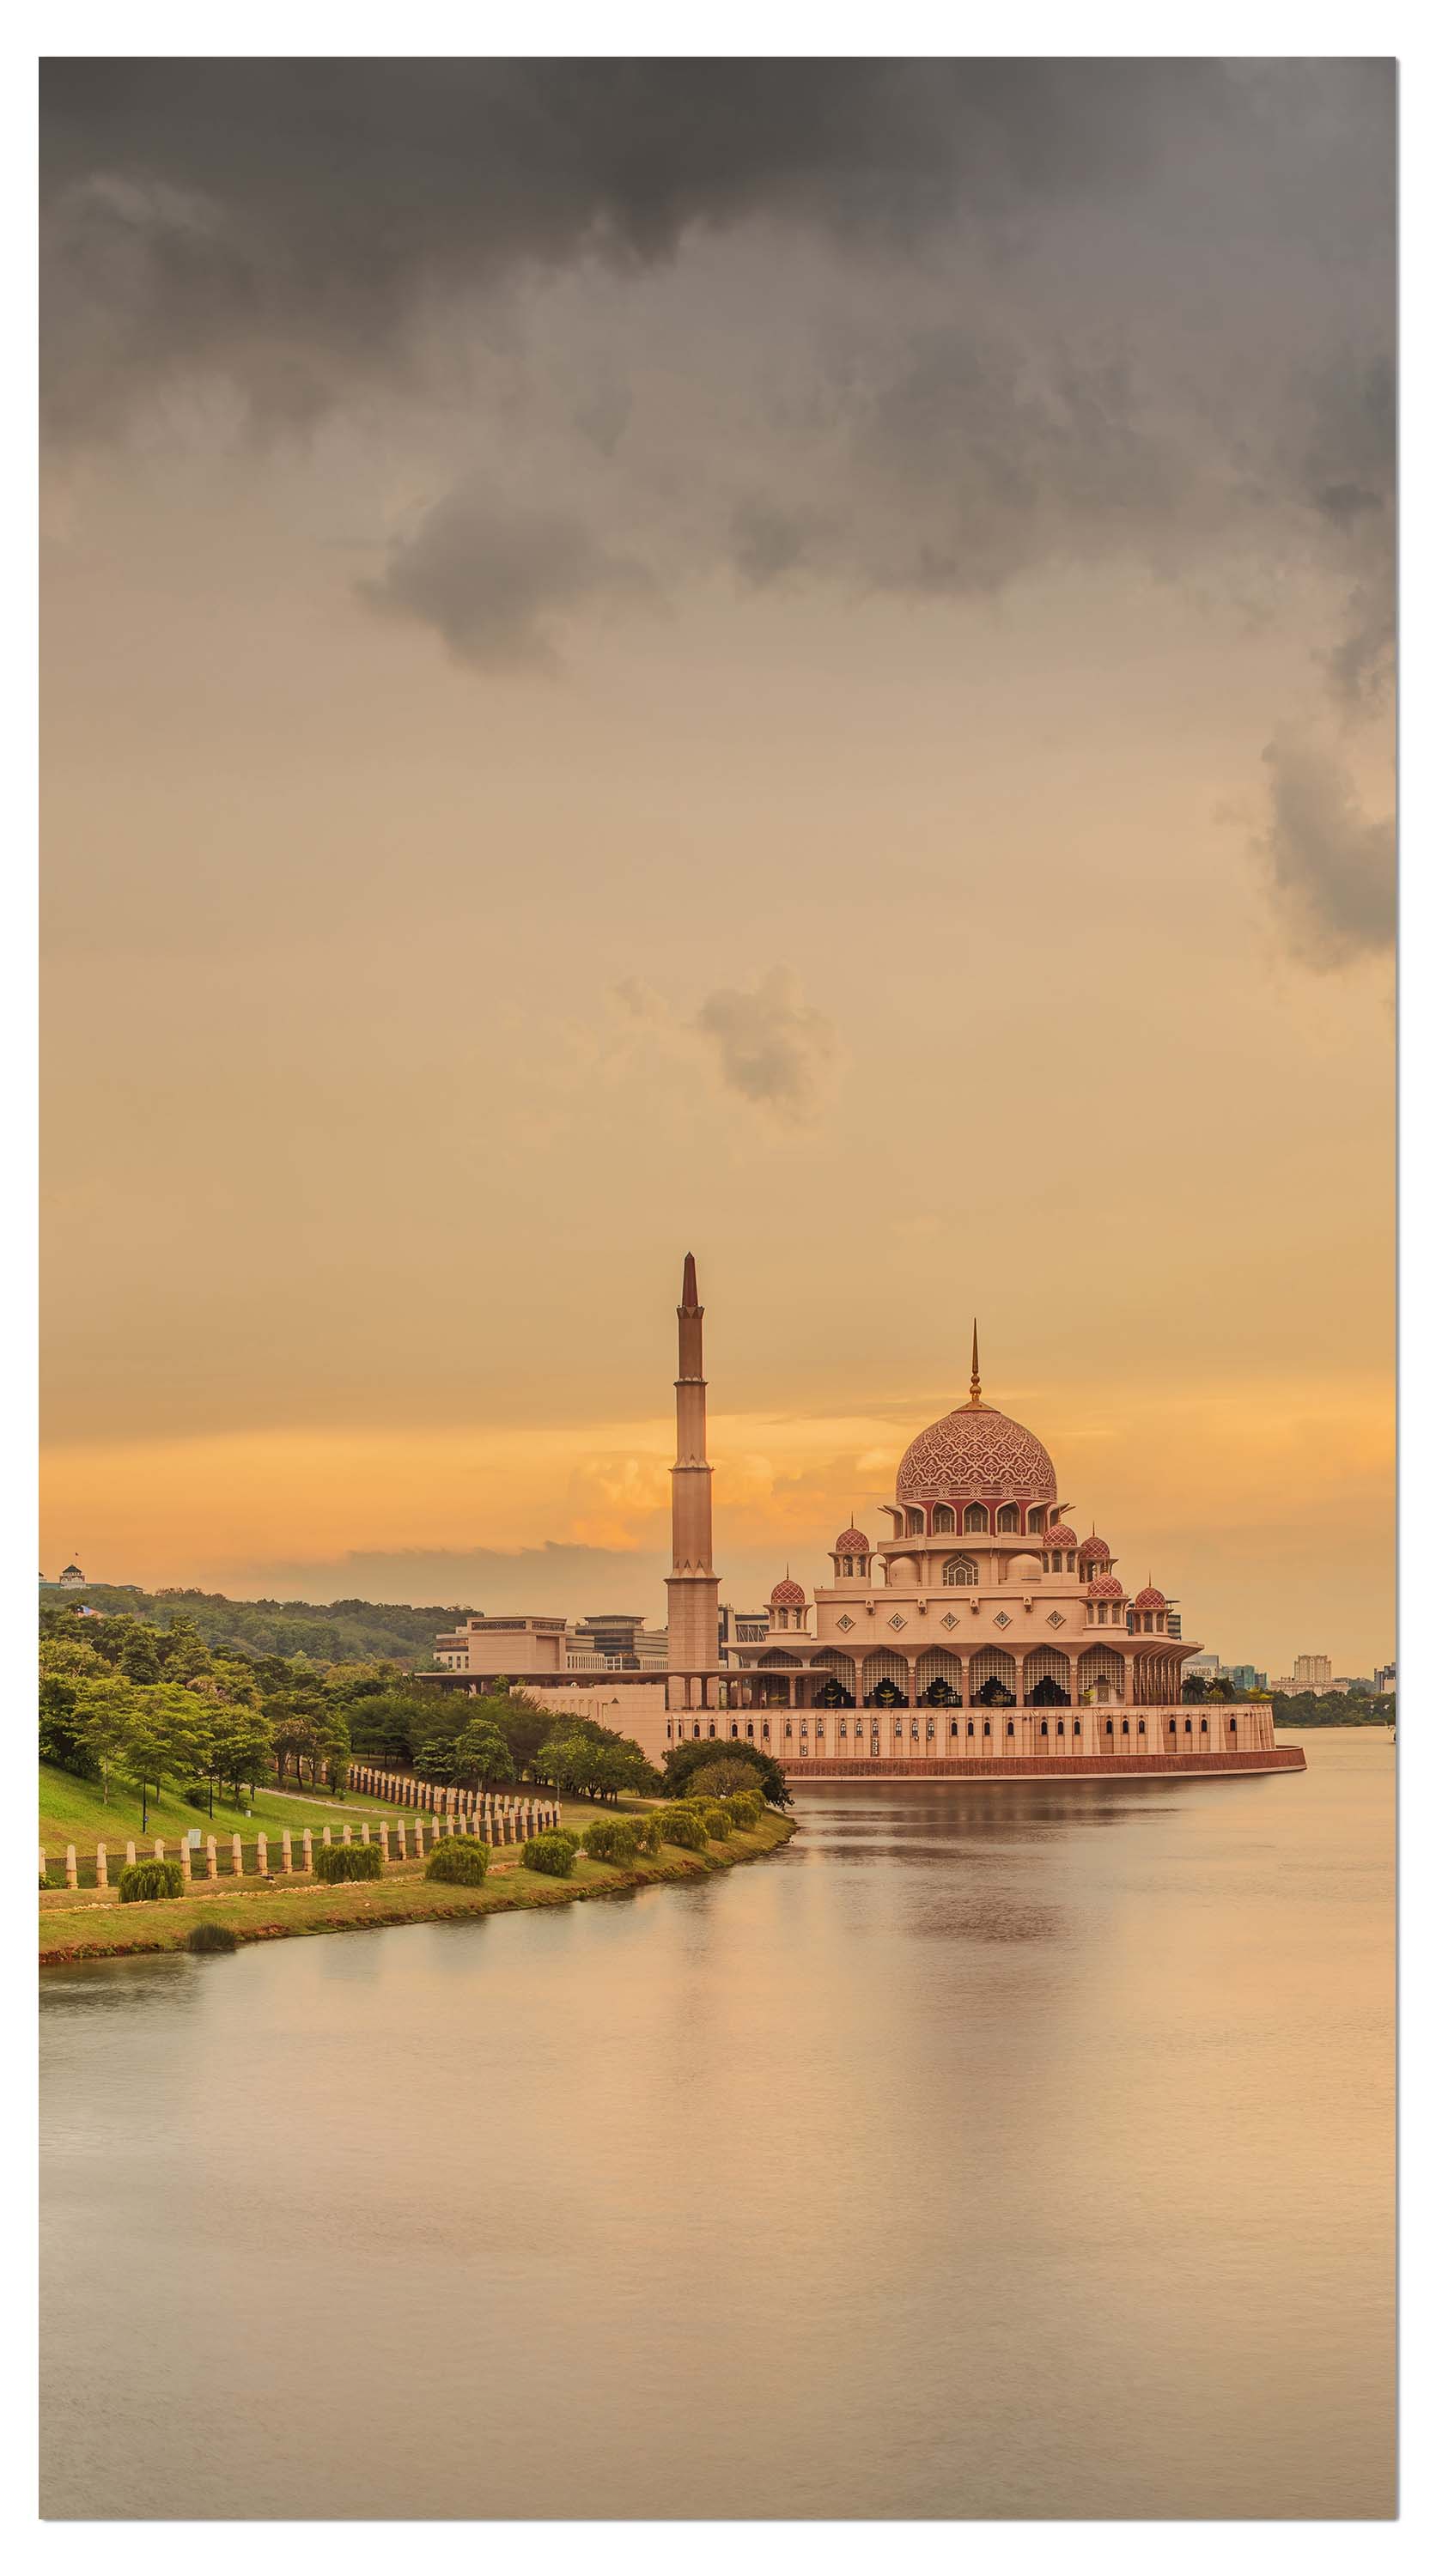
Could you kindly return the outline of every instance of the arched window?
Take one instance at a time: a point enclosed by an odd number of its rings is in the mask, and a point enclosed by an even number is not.
[[[955,1513],[950,1506],[940,1505],[933,1510],[931,1526],[934,1533],[953,1533],[956,1529],[956,1518]]]
[[[1184,1729],[1186,1734],[1191,1734],[1193,1730],[1191,1718],[1187,1718],[1184,1722]]]
[[[966,1556],[956,1556],[945,1561],[942,1571],[942,1581],[945,1586],[974,1586],[978,1579],[978,1570],[974,1561]]]
[[[967,1726],[966,1731],[969,1738],[973,1737],[975,1732],[975,1722],[969,1718],[967,1722]]]
[[[1049,1724],[1048,1720],[1044,1718],[1041,1722],[1040,1727],[1040,1733],[1043,1738],[1049,1737]]]
[[[1007,1722],[1006,1731],[1008,1738],[1015,1736],[1015,1725],[1013,1720],[1009,1719]]]
[[[1106,1736],[1111,1737],[1114,1732],[1114,1724],[1112,1720],[1108,1719],[1105,1723],[1105,1732]],[[1125,1721],[1123,1731],[1126,1731]]]
[[[1027,1519],[1028,1532],[1035,1534],[1043,1532],[1047,1525],[1047,1515],[1045,1507],[1034,1507],[1029,1509]]]
[[[1237,1732],[1237,1721],[1234,1715],[1228,1720],[1229,1730],[1232,1734]]]
[[[1020,1514],[1016,1506],[1006,1505],[998,1511],[996,1525],[998,1531],[1004,1533],[1018,1533],[1021,1525]]]
[[[1209,1732],[1209,1727],[1207,1719],[1203,1718],[1200,1722],[1200,1733],[1206,1736]]]
[[[1147,1731],[1145,1718],[1138,1721],[1138,1736],[1145,1736]]]
[[[990,1737],[991,1733],[991,1724],[990,1720],[984,1720],[983,1725],[983,1733],[984,1737]]]
[[[984,1532],[988,1530],[990,1525],[987,1507],[979,1503],[970,1503],[965,1508],[963,1522],[964,1531],[969,1533]]]
[[[1121,1723],[1121,1732],[1123,1736],[1128,1736],[1130,1732],[1129,1722],[1125,1718]]]
[[[906,1535],[922,1535],[925,1530],[925,1515],[920,1508],[909,1508],[906,1521]]]
[[[1175,1736],[1177,1730],[1175,1717],[1168,1721],[1168,1733]],[[1190,1732],[1190,1721],[1188,1721],[1188,1729]]]

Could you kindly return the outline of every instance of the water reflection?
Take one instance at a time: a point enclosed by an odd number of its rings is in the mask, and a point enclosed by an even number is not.
[[[45,2510],[53,2515],[1372,2516],[1391,2509],[1391,1756],[1383,1741],[1323,1734],[1305,1780],[809,1790],[789,1854],[722,1880],[613,1905],[251,1949],[228,1959],[83,1966],[44,1979]]]

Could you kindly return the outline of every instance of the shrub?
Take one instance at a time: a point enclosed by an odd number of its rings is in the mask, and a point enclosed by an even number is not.
[[[619,1864],[635,1859],[643,1847],[641,1819],[622,1817],[599,1819],[588,1828],[583,1837],[584,1849],[596,1860]]]
[[[490,1846],[479,1838],[468,1835],[449,1835],[440,1839],[428,1857],[425,1870],[426,1879],[459,1885],[478,1886],[484,1883],[490,1861]]]
[[[579,1848],[579,1838],[564,1829],[548,1829],[525,1843],[522,1850],[522,1866],[541,1874],[564,1878],[572,1876]]]
[[[709,1803],[702,1810],[702,1816],[711,1840],[722,1840],[730,1838],[733,1830],[733,1820],[726,1807],[716,1803]]]
[[[763,1814],[763,1799],[755,1792],[746,1790],[729,1796],[725,1802],[728,1813],[735,1828],[739,1830],[751,1830],[761,1822]]]
[[[184,1790],[184,1803],[196,1812],[207,1813],[209,1808],[209,1791],[206,1785],[195,1783]]]
[[[178,1861],[151,1859],[123,1867],[118,1882],[119,1898],[122,1903],[180,1898],[183,1887],[183,1871]]]
[[[659,1856],[662,1844],[662,1829],[658,1815],[646,1814],[633,1820],[639,1839],[639,1850],[647,1856]]]
[[[383,1873],[383,1852],[377,1843],[341,1843],[317,1848],[314,1853],[314,1876],[323,1883],[379,1879]]]
[[[194,1925],[188,1935],[185,1946],[188,1951],[197,1955],[232,1953],[239,1945],[238,1933],[230,1926],[214,1920],[202,1920]]]
[[[663,1810],[658,1820],[663,1840],[675,1846],[695,1850],[703,1850],[709,1839],[707,1826],[702,1816],[687,1806],[673,1805]]]

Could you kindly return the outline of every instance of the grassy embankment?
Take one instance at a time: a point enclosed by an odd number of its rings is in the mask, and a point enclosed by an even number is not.
[[[218,1839],[220,1867],[228,1872],[228,1845],[239,1832],[252,1870],[256,1837],[261,1830],[272,1842],[277,1865],[280,1833],[288,1825],[296,1842],[307,1826],[318,1842],[327,1823],[338,1837],[343,1825],[411,1817],[415,1811],[357,1793],[330,1799],[318,1792],[288,1795],[267,1789],[257,1793],[248,1809],[216,1798],[213,1817],[189,1806],[176,1785],[148,1798],[148,1825],[141,1831],[141,1798],[125,1785],[113,1780],[107,1805],[99,1783],[83,1780],[55,1766],[39,1764],[39,1844],[45,1848],[54,1882],[62,1885],[65,1847],[73,1843],[84,1876],[100,1841],[105,1843],[113,1870],[130,1838],[148,1854],[156,1838],[163,1839],[170,1854],[193,1828]],[[577,1832],[607,1810],[583,1800],[561,1800],[562,1821]],[[506,1795],[540,1796],[531,1785],[521,1790],[512,1783]],[[625,1812],[640,1802],[624,1800]]]
[[[54,1890],[40,1894],[40,1963],[51,1966],[82,1959],[180,1951],[196,1923],[213,1920],[231,1926],[243,1942],[467,1917],[571,1902],[661,1883],[694,1879],[765,1855],[783,1844],[795,1829],[791,1820],[767,1810],[758,1826],[696,1853],[665,1844],[660,1856],[614,1867],[580,1856],[572,1880],[548,1879],[522,1868],[519,1848],[497,1850],[483,1888],[469,1889],[428,1882],[418,1861],[393,1865],[382,1880],[328,1886],[301,1879],[288,1882],[220,1881],[215,1892],[154,1904],[120,1906],[115,1892]]]

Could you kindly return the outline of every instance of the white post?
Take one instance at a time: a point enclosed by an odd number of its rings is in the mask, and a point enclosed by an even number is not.
[[[379,1837],[382,1860],[385,1867],[389,1864],[390,1857],[389,1840],[389,1827],[387,1821],[381,1821],[379,1828]]]
[[[243,1848],[241,1837],[237,1832],[232,1835],[232,1865],[233,1875],[241,1878],[244,1874]]]
[[[182,1837],[180,1844],[180,1861],[183,1885],[187,1891],[190,1886],[192,1877],[190,1847],[187,1837]]]
[[[76,1847],[71,1844],[66,1846],[65,1874],[67,1888],[78,1888],[78,1876]]]
[[[207,1837],[206,1848],[206,1876],[209,1881],[217,1881],[218,1874],[216,1837],[212,1834]]]
[[[283,1874],[292,1874],[292,1848],[291,1829],[284,1827],[281,1836],[281,1868]]]
[[[402,1862],[408,1859],[407,1845],[406,1824],[402,1812],[396,1821],[396,1828],[399,1858]]]
[[[313,1873],[313,1843],[312,1830],[306,1827],[302,1833],[303,1870],[307,1873]]]
[[[326,1823],[323,1828],[322,1837],[324,1846],[328,1848],[332,1847],[332,1834],[331,1827]]]
[[[342,1836],[343,1842],[346,1846],[352,1844],[352,1830],[350,1824],[344,1823],[342,1830]]]
[[[262,1830],[257,1836],[257,1860],[258,1874],[263,1877],[268,1875],[268,1837]]]
[[[133,1840],[128,1840],[126,1846],[126,1867],[134,1867],[136,1860],[136,1846]]]
[[[108,1889],[108,1862],[106,1845],[102,1842],[97,1845],[96,1861],[97,1871],[97,1887],[102,1890]]]

